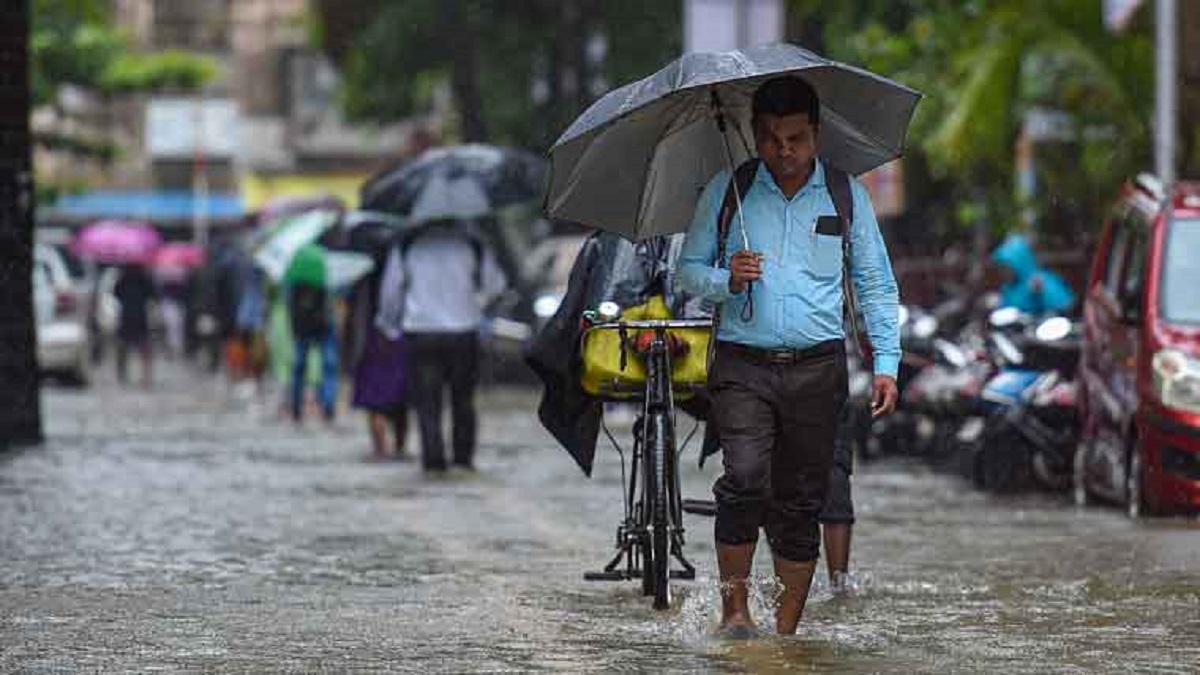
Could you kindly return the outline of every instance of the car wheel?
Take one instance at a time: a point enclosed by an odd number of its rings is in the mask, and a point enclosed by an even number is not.
[[[89,376],[85,368],[79,367],[69,375],[69,380],[72,386],[79,388],[87,388],[90,384]]]
[[[88,349],[83,349],[81,352],[73,369],[66,374],[67,379],[72,386],[80,388],[85,388],[89,386],[90,378],[90,366]]]
[[[1088,492],[1086,480],[1086,457],[1088,446],[1086,442],[1081,441],[1077,447],[1073,463],[1073,499],[1076,506],[1081,508],[1090,505],[1091,501],[1091,497]]]

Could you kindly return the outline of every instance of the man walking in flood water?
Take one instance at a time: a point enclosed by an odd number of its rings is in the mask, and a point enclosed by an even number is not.
[[[713,401],[709,421],[715,425],[723,451],[723,474],[713,487],[717,502],[715,536],[723,599],[721,629],[729,636],[749,636],[755,629],[749,613],[747,585],[760,526],[765,528],[783,590],[776,612],[776,632],[794,634],[801,617],[821,547],[818,517],[826,498],[840,412],[848,394],[843,324],[843,275],[847,269],[874,349],[873,414],[891,413],[897,399],[895,380],[900,354],[897,318],[898,290],[867,190],[858,182],[818,159],[820,104],[815,90],[801,78],[790,76],[767,80],[755,93],[751,107],[758,159],[740,202],[751,249],[737,251],[726,264],[718,254],[718,216],[733,178],[727,170],[717,175],[702,194],[680,258],[680,279],[685,289],[723,305],[715,357],[708,379]],[[841,189],[852,212],[845,234],[833,194]]]

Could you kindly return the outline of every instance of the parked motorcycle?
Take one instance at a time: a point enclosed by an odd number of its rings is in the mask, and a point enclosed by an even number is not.
[[[1011,492],[1034,488],[1061,490],[1069,487],[1079,426],[1076,404],[1076,384],[1074,379],[1081,347],[1079,324],[1065,317],[1051,317],[1034,324],[1031,318],[1009,310],[997,310],[990,319],[992,330],[988,338],[998,370],[982,389],[977,414],[965,421],[956,436],[964,471],[978,487],[997,492]]]
[[[928,310],[913,306],[902,306],[900,313],[900,328],[903,353],[897,380],[900,399],[897,411],[886,418],[871,420],[867,414],[858,423],[863,432],[855,438],[859,455],[867,459],[884,455],[935,456],[944,452],[962,414],[964,402],[974,400],[983,380],[974,362],[974,354],[957,343],[954,333],[947,329],[960,323],[968,308],[968,303],[959,296],[954,296]],[[860,412],[866,406],[855,406]]]

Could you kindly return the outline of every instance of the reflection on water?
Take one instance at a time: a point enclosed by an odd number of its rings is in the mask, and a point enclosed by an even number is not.
[[[46,447],[0,458],[0,671],[51,672],[106,670],[316,671],[819,672],[1194,672],[1200,668],[1200,526],[1190,521],[1129,522],[1116,511],[1075,509],[1054,498],[993,499],[967,490],[955,480],[901,464],[867,465],[856,476],[855,574],[850,593],[833,595],[819,571],[801,631],[795,638],[769,636],[776,583],[764,575],[753,583],[753,607],[765,637],[734,643],[712,637],[720,606],[708,520],[688,516],[688,553],[699,569],[698,581],[679,584],[673,609],[655,613],[636,583],[586,583],[581,574],[608,560],[620,511],[620,463],[605,449],[589,482],[538,428],[528,395],[491,396],[483,417],[480,475],[432,481],[410,464],[367,464],[368,441],[358,419],[302,434],[275,419],[272,405],[231,405],[223,387],[170,382],[155,392],[118,393],[104,384],[90,394],[50,391],[45,400],[52,440]],[[698,470],[692,453],[684,458],[686,495],[707,495],[716,467]],[[770,556],[760,549],[755,569],[765,575]]]

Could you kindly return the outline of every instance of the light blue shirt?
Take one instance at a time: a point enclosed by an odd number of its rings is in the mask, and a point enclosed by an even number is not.
[[[728,269],[713,267],[717,252],[717,217],[731,173],[726,169],[715,176],[702,193],[678,262],[678,277],[684,290],[724,305],[717,339],[763,348],[804,349],[828,340],[843,339],[842,236],[816,234],[817,219],[837,214],[826,185],[824,168],[818,159],[808,181],[790,201],[784,196],[766,165],[761,164],[742,202],[750,248],[763,254],[763,276],[753,284],[753,318],[747,323],[741,317],[748,293],[731,294]],[[896,375],[901,355],[898,326],[898,289],[867,189],[851,177],[854,217],[851,229],[851,277],[873,350],[875,374]],[[737,213],[730,223],[727,257],[743,248]]]

